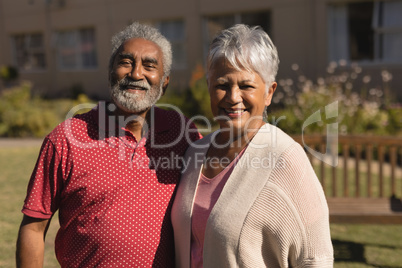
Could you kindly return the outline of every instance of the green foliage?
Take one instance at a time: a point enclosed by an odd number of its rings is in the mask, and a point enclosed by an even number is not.
[[[196,114],[199,114],[204,116],[209,119],[210,122],[213,118],[213,115],[211,110],[209,93],[205,77],[203,77],[192,83],[194,84],[190,87],[190,91],[192,94],[194,104],[197,108]]]
[[[319,78],[315,83],[307,79],[303,76],[299,76],[297,83],[290,79],[279,81],[278,88],[274,94],[273,103],[281,107],[271,112],[272,119],[282,116],[277,125],[289,134],[308,134],[315,133],[326,134],[326,125],[337,122],[339,125],[339,134],[361,134],[384,135],[393,135],[402,134],[401,120],[402,108],[397,106],[391,108],[388,97],[384,93],[384,89],[377,88],[357,90],[354,88],[353,81],[356,77],[357,73],[342,73],[338,75],[331,74],[324,78]],[[338,113],[335,118],[327,118],[325,111],[326,107],[337,101]],[[319,110],[322,119],[303,128],[303,124],[312,115]],[[296,91],[292,88],[296,86]]]
[[[75,99],[78,98],[79,95],[84,94],[84,89],[82,85],[78,83],[74,84],[73,84],[70,89],[71,93],[71,97]]]
[[[402,131],[402,106],[396,106],[394,107],[390,107],[388,110],[388,123],[386,127],[389,133],[397,133]]]
[[[15,67],[3,65],[4,66],[0,66],[0,79],[2,79],[4,81],[11,81],[17,79],[19,74],[18,75],[18,71]]]
[[[0,100],[0,136],[7,137],[42,137],[51,131],[58,124],[65,120],[65,117],[67,113],[71,108],[80,103],[85,103],[92,102],[84,95],[80,94],[76,100],[61,99],[57,100],[44,100],[38,97],[31,96],[31,85],[28,83],[24,83],[20,85],[6,90],[2,92]]]
[[[167,104],[172,105],[178,107],[183,114],[190,118],[197,116],[202,116],[206,118],[209,122],[213,123],[213,115],[211,111],[209,94],[204,72],[201,66],[202,65],[198,65],[194,72],[193,72],[189,87],[185,92],[169,91],[169,89],[166,93],[158,102],[159,105],[163,104]],[[203,125],[204,121],[201,120],[196,120]]]

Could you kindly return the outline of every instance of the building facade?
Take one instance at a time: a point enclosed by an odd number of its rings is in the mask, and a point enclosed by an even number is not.
[[[110,0],[0,0],[0,65],[16,66],[22,79],[33,81],[35,92],[48,96],[66,96],[78,88],[94,98],[104,98],[108,96],[108,62],[111,50],[110,41],[112,35],[134,21],[138,21],[155,25],[173,43],[174,59],[169,90],[184,90],[188,85],[192,73],[198,64],[204,65],[208,44],[217,31],[237,23],[245,23],[251,25],[259,25],[269,33],[278,49],[281,62],[277,79],[297,82],[298,77],[302,76],[313,80],[330,74],[335,71],[349,73],[358,66],[359,77],[355,78],[358,87],[363,83],[370,83],[369,87],[380,88],[386,84],[394,96],[402,99],[402,44],[402,0],[365,1],[355,0],[197,0],[151,0],[145,1]]]

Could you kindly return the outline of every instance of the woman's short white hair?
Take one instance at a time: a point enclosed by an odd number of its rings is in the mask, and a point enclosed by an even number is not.
[[[163,59],[164,75],[165,77],[169,76],[171,70],[172,60],[172,51],[170,42],[155,28],[146,24],[142,24],[135,22],[128,26],[120,32],[113,36],[111,41],[112,47],[112,54],[110,58],[109,65],[109,71],[111,71],[113,67],[113,62],[115,58],[117,52],[121,45],[126,41],[133,38],[141,38],[152,42],[159,46],[162,52]]]
[[[275,80],[278,69],[279,61],[277,50],[267,33],[258,26],[251,27],[243,24],[237,24],[230,28],[224,30],[215,37],[210,46],[209,50],[207,68],[207,75],[213,63],[220,58],[225,58],[232,66],[238,70],[244,70],[257,72],[266,84],[267,90]]]

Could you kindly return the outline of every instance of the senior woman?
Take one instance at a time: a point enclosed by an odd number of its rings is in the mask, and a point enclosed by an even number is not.
[[[204,267],[208,268],[239,267],[257,268],[262,267],[333,267],[333,251],[330,236],[327,204],[320,184],[302,147],[286,134],[276,127],[264,122],[263,118],[266,108],[270,103],[277,84],[275,80],[279,61],[276,49],[268,35],[258,27],[249,27],[241,24],[222,31],[213,41],[210,47],[207,65],[207,80],[213,113],[220,126],[219,130],[192,145],[186,153],[187,166],[183,173],[172,210],[177,267]]]

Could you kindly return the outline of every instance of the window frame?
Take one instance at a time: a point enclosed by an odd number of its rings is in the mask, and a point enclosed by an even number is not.
[[[154,23],[153,22],[153,26],[157,28],[166,38],[171,44],[173,57],[172,60],[172,65],[171,70],[185,70],[188,65],[187,45],[186,30],[186,25],[184,19],[172,19],[170,20],[161,20]],[[174,38],[168,33],[163,30],[163,27],[167,25],[173,26],[175,25],[181,25],[181,34],[178,35],[181,37]],[[178,58],[177,53],[177,47],[181,48],[182,59],[178,63],[177,58]]]
[[[208,54],[209,45],[216,33],[210,33],[208,28],[209,19],[214,18],[226,18],[233,17],[233,25],[226,25],[222,28],[227,28],[240,23],[244,23],[244,17],[248,15],[255,14],[261,14],[261,15],[265,13],[267,20],[265,27],[262,27],[268,34],[272,40],[273,39],[272,34],[272,11],[269,9],[264,9],[262,10],[256,10],[246,11],[246,10],[239,12],[226,13],[206,15],[202,17],[202,32],[203,54],[204,64],[206,64],[206,58]],[[246,23],[249,25],[251,24]],[[250,25],[253,26],[254,24]]]
[[[372,66],[382,64],[394,64],[401,65],[402,63],[400,58],[395,59],[391,56],[387,58],[384,57],[384,35],[395,33],[399,36],[402,35],[402,24],[397,27],[387,27],[382,24],[382,18],[385,16],[384,11],[380,6],[392,2],[402,2],[401,0],[392,0],[388,1],[380,0],[373,0],[369,1],[359,2],[354,1],[336,4],[329,4],[327,9],[328,37],[327,36],[328,44],[328,62],[345,60],[349,63],[355,62],[361,65]],[[351,27],[349,23],[351,19],[349,12],[349,4],[370,3],[373,5],[373,10],[371,14],[371,24],[369,27],[372,32],[370,36],[373,48],[372,57],[365,59],[352,59],[352,47],[349,39],[351,34],[350,29]]]
[[[21,33],[17,34],[13,34],[10,36],[10,40],[13,53],[13,62],[20,72],[41,72],[46,71],[47,67],[47,59],[45,43],[45,38],[43,33],[38,31],[39,32]],[[43,64],[34,65],[32,68],[28,68],[24,67],[30,60],[34,60],[38,54],[42,55],[42,59],[41,61]],[[41,40],[40,41],[40,45],[36,47],[30,45],[35,36],[39,36]],[[22,38],[23,48],[24,51],[19,51],[19,46],[17,43],[17,38]],[[18,54],[23,54],[26,53],[26,56],[21,56]],[[27,61],[23,60],[28,57]]]
[[[57,68],[61,71],[87,71],[96,70],[99,66],[97,51],[96,32],[95,28],[89,27],[83,27],[81,28],[72,29],[66,30],[59,30],[54,33],[55,38],[56,56],[55,54]],[[65,64],[64,57],[67,56],[62,54],[63,48],[67,51],[70,49],[74,58],[73,62],[70,66]],[[92,54],[90,61],[93,61],[89,65],[85,64],[85,49],[90,49],[88,54]],[[72,45],[59,46],[63,38],[67,38],[65,43],[71,43]],[[88,39],[86,34],[89,30],[91,33],[91,37]],[[85,41],[89,41],[88,40],[92,42],[87,46],[85,46]]]

